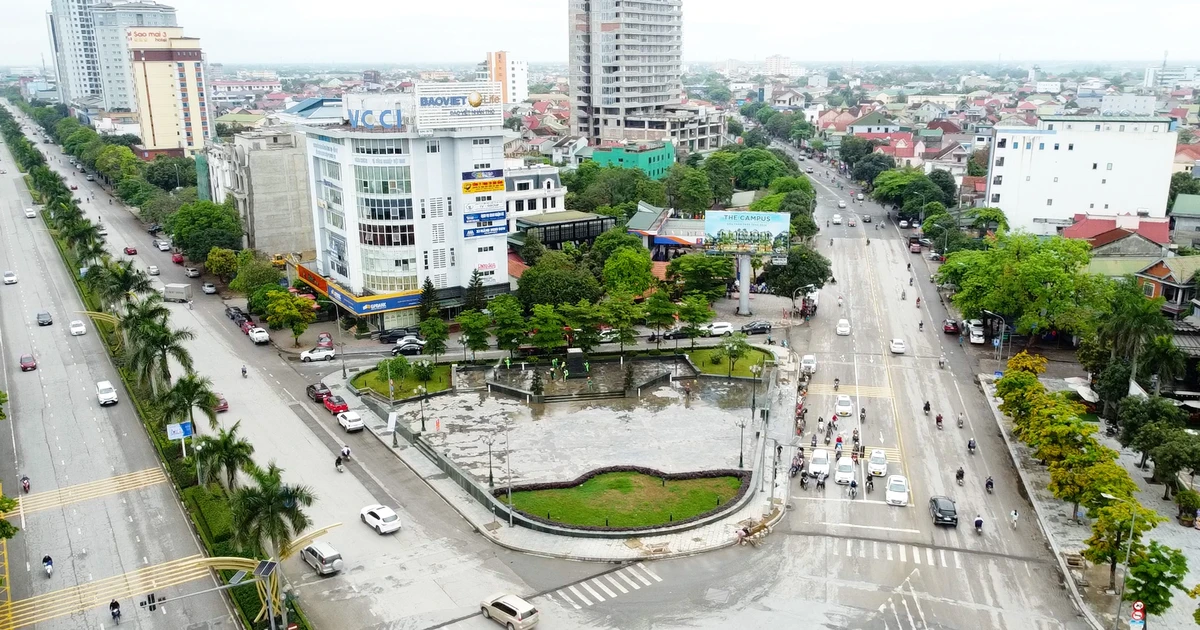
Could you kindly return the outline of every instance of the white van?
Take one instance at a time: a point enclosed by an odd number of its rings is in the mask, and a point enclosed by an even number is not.
[[[101,406],[105,406],[117,404],[118,398],[116,390],[110,381],[101,381],[96,383],[96,388],[98,401]]]

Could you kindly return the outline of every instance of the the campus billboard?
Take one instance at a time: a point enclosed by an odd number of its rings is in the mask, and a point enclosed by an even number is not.
[[[770,212],[725,211],[710,211],[705,213],[704,226],[704,246],[706,250],[722,253],[767,255],[772,254],[786,255],[790,242],[790,213]]]

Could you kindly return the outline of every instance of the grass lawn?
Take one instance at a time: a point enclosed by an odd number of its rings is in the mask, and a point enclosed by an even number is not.
[[[728,501],[737,494],[742,480],[730,476],[680,481],[669,481],[664,486],[663,479],[634,472],[616,472],[599,475],[574,488],[515,492],[512,496],[514,506],[519,510],[564,524],[602,526],[622,527],[653,526],[668,524],[671,518],[677,521],[707,512]]]
[[[729,372],[729,362],[725,358],[719,363],[714,364],[711,359],[712,355],[720,349],[715,348],[693,349],[687,353],[691,358],[693,362],[703,373],[723,376],[727,376]],[[757,349],[752,349],[747,355],[738,360],[733,371],[732,376],[752,377],[751,366],[760,364],[764,359],[771,361],[772,357]]]
[[[448,389],[450,384],[450,365],[436,365],[433,379],[427,383],[422,383],[410,376],[402,380],[397,380],[395,384],[395,395],[397,399],[415,396],[414,391],[418,386],[425,385],[428,393],[434,393]],[[389,388],[386,373],[377,370],[373,370],[356,376],[351,380],[356,389],[371,389],[386,399],[389,395]]]
[[[1100,424],[1100,419],[1098,415],[1093,413],[1085,413],[1080,416],[1080,419],[1086,422]]]

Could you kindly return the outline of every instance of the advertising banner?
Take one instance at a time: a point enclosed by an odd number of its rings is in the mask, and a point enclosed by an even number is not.
[[[466,181],[462,183],[462,192],[465,194],[473,194],[493,192],[501,192],[505,190],[505,179],[494,179],[492,180],[478,180]]]
[[[507,224],[503,224],[501,225],[484,227],[480,228],[470,228],[464,230],[464,238],[471,238],[499,234],[503,234],[508,232]]]
[[[464,181],[473,180],[479,180],[503,178],[504,174],[502,169],[491,169],[487,170],[479,170],[462,172],[462,178]]]
[[[751,254],[786,256],[790,241],[790,213],[765,212],[710,211],[705,214],[704,227],[705,234],[704,245],[706,249],[720,253]]]
[[[501,126],[503,122],[503,101],[502,88],[499,82],[478,81],[458,83],[418,83],[415,88],[417,104],[417,126],[419,130],[449,129],[462,127]]]
[[[506,207],[503,201],[496,200],[492,201],[472,202],[465,204],[465,209],[469,212],[482,212],[500,210],[502,210]]]
[[[348,94],[343,96],[343,105],[347,122],[352,129],[387,129],[400,130],[403,125],[401,102],[401,95],[366,95]]]
[[[464,222],[478,222],[502,220],[506,220],[506,212],[502,210],[497,211],[478,213],[472,213],[464,214],[463,217]]]

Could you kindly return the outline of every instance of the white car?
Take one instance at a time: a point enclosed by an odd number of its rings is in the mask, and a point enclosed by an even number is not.
[[[396,531],[401,528],[401,523],[397,514],[389,507],[379,504],[375,504],[363,508],[360,513],[360,517],[363,522],[380,534],[388,533]]]
[[[351,411],[341,413],[337,414],[337,420],[339,425],[347,432],[361,431],[365,428],[365,424],[361,416],[357,412]]]
[[[101,406],[105,406],[118,403],[118,397],[115,387],[108,381],[101,381],[96,383],[96,388],[98,401]]]
[[[827,476],[830,472],[831,458],[829,451],[822,449],[817,449],[813,451],[811,462],[809,465],[809,472],[810,476],[815,478],[823,475]]]
[[[896,354],[904,354],[906,351],[906,346],[904,340],[900,339],[892,339],[890,342],[890,349],[891,353]]]
[[[191,278],[195,278],[200,277],[201,273],[197,268],[191,267],[187,267],[185,270],[185,276]]]
[[[147,266],[147,274],[153,276],[160,275],[160,271],[158,266],[154,265]]]
[[[900,228],[908,228],[910,223],[906,220],[900,220],[899,225]]]
[[[157,248],[161,251],[165,252],[170,251],[171,247],[170,242],[165,240],[159,240],[157,243]]]
[[[901,475],[893,475],[888,477],[885,489],[885,500],[888,505],[905,506],[908,504],[909,494],[909,489],[907,479]]]
[[[732,324],[728,322],[713,322],[707,326],[707,335],[711,337],[724,336],[732,335],[734,330]]]
[[[982,330],[977,328],[971,328],[969,334],[969,339],[970,343],[975,344],[985,344],[986,340]]]
[[[108,232],[106,227],[102,225],[98,225],[100,226],[97,226],[97,234],[101,236],[107,236]]]
[[[28,218],[34,218],[36,217],[36,213],[34,209],[30,208],[26,208],[24,212],[25,217]]]
[[[839,200],[838,203],[838,209],[842,209],[846,208],[846,202],[843,200]]]
[[[814,355],[803,355],[801,362],[801,372],[805,374],[814,374],[817,369],[817,362]]]
[[[314,348],[303,352],[302,352],[300,356],[302,362],[319,361],[328,361],[334,359],[335,355],[335,350],[331,348]]]
[[[860,201],[860,202],[864,200],[864,194],[862,193],[858,193],[856,197],[857,200]]]
[[[213,283],[202,283],[201,289],[204,294],[217,294],[217,289]]]
[[[426,343],[426,341],[414,335],[407,335],[396,341],[395,346],[399,347],[411,345],[415,345],[423,348]]]
[[[253,328],[247,333],[250,339],[257,345],[269,343],[270,341],[269,333],[264,329],[260,327]]]
[[[837,462],[834,480],[836,484],[849,484],[855,477],[855,467],[851,457],[842,457]]]
[[[86,327],[83,321],[79,320],[70,321],[69,327],[69,331],[72,336],[82,336],[86,334]]]
[[[845,417],[850,417],[853,413],[853,403],[850,396],[842,394],[837,396],[835,406],[835,412],[838,416]]]
[[[7,285],[11,284],[15,284],[19,281],[15,273],[11,271],[6,271],[3,275],[3,284]]]
[[[832,218],[832,224],[837,225],[841,225],[842,223],[842,216],[839,214],[835,214]]]
[[[965,320],[962,326],[968,330],[975,330],[977,329],[982,332],[983,330],[983,322],[978,319],[973,319],[969,320]]]
[[[885,451],[881,449],[874,449],[871,452],[867,465],[867,473],[871,476],[886,476],[888,468],[888,463]]]
[[[851,333],[851,328],[850,324],[847,319],[840,319],[836,326],[836,334],[840,336],[849,336]]]
[[[535,627],[539,620],[539,612],[533,605],[521,598],[514,595],[502,593],[496,593],[482,600],[480,605],[481,613],[485,618],[492,620],[509,630],[525,630]]]

